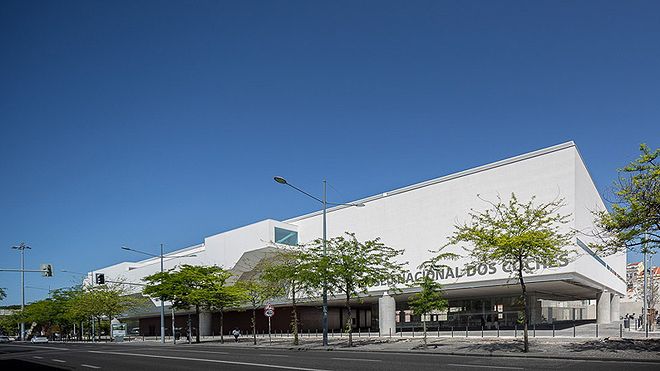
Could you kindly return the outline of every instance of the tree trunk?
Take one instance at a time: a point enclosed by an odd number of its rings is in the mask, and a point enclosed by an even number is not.
[[[353,346],[352,337],[352,313],[350,303],[350,297],[348,293],[346,297],[347,317],[346,326],[347,328],[349,341],[348,342],[348,346],[351,347]]]
[[[252,323],[253,341],[253,345],[255,345],[257,344],[256,335],[256,307],[253,307]]]
[[[292,284],[292,320],[293,320],[292,324],[292,328],[294,336],[294,340],[293,344],[295,345],[299,345],[298,326],[297,310],[296,305],[295,288],[295,284]]]
[[[522,291],[523,302],[524,312],[523,316],[524,324],[524,347],[523,352],[527,353],[529,350],[528,334],[529,312],[526,286],[523,277],[522,264],[522,260],[520,257],[519,262],[518,276]]]
[[[197,305],[195,306],[196,312],[198,325],[196,333],[196,343],[200,343],[200,331],[201,327],[200,326],[201,322],[199,306]]]
[[[423,329],[424,336],[423,337],[424,348],[426,349],[427,347],[427,330],[425,316],[426,315],[422,315]]]
[[[221,343],[224,343],[224,321],[224,311],[222,308],[220,311],[220,331]]]

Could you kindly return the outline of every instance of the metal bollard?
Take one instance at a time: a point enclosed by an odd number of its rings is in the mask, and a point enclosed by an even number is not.
[[[499,339],[500,334],[499,321],[497,324],[497,336]]]
[[[453,339],[454,335],[454,328],[452,325],[451,330],[451,336]]]
[[[598,324],[596,324],[596,338],[598,338]]]
[[[515,324],[514,327],[514,337],[518,338],[517,337],[517,324]]]
[[[555,337],[555,325],[553,322],[552,329],[552,337]]]
[[[481,326],[481,336],[483,339],[484,335],[484,328],[485,327]]]
[[[358,337],[361,337],[361,330],[362,329],[358,328]]]
[[[392,330],[390,326],[389,331],[389,336],[391,339],[392,335],[392,331],[390,330]]]
[[[622,339],[623,335],[622,337],[623,329],[623,324],[620,323],[620,336]]]
[[[536,324],[534,324],[533,327],[533,337],[537,336],[536,335]]]
[[[466,339],[468,336],[468,327],[466,324]]]
[[[437,337],[440,337],[440,326],[438,326],[437,331]]]
[[[576,326],[574,321],[573,323],[573,336],[575,339],[576,335]]]
[[[413,325],[412,330],[412,336],[414,339],[415,335],[415,330]]]

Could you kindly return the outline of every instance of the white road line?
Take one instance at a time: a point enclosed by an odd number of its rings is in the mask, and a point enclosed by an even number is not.
[[[92,365],[85,364],[81,364],[81,367],[83,367],[95,369],[99,369],[101,367]]]
[[[33,356],[33,358],[38,359],[43,359],[43,357],[39,356]]]
[[[58,359],[51,359],[52,361],[62,363],[66,363],[66,361]]]
[[[369,359],[351,358],[343,358],[335,357],[337,358],[332,358],[330,359],[336,360],[355,361],[376,362],[382,362],[382,360],[374,359]]]
[[[497,366],[487,365],[467,364],[446,364],[446,366],[463,367],[485,368],[494,369],[509,369],[518,370],[522,370],[525,368],[517,367]]]
[[[104,354],[110,354],[128,356],[169,359],[182,360],[216,363],[240,365],[269,368],[284,369],[306,371],[327,371],[329,370],[306,368],[289,366],[244,362],[221,360],[206,359],[200,358],[181,357],[158,355],[144,354],[134,353],[118,352],[96,351],[87,351],[91,353]]]
[[[260,356],[271,357],[289,357],[288,355],[272,354],[259,354]]]
[[[12,344],[8,346],[15,347],[20,347],[33,348],[48,349],[61,350],[65,351],[70,349],[67,348],[62,348],[49,346],[33,345],[24,345]]]
[[[199,353],[216,354],[224,354],[222,355],[230,354],[229,352],[215,351],[192,350],[187,349],[169,349],[166,351],[170,352],[170,351],[190,353],[191,352]],[[155,349],[153,348],[144,348],[140,350],[146,350]]]

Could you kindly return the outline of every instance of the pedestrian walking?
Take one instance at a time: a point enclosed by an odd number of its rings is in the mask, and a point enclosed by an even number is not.
[[[232,330],[232,335],[234,336],[235,340],[235,342],[239,342],[240,332],[240,330],[238,328],[234,328],[233,332]]]

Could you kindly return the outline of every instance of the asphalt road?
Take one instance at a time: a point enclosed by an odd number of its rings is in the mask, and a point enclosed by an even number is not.
[[[399,371],[434,370],[551,370],[573,369],[578,370],[656,370],[660,368],[659,363],[572,360],[564,359],[543,359],[508,357],[457,356],[424,354],[363,352],[357,351],[307,351],[219,346],[204,344],[193,345],[127,344],[28,344],[0,344],[0,370],[92,370],[96,369],[133,371],[142,370],[212,370],[323,370],[395,370]]]

